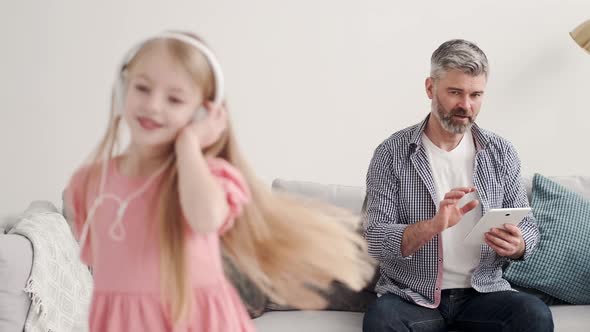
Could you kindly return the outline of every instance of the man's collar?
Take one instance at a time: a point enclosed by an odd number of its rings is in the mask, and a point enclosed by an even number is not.
[[[416,147],[421,146],[422,143],[421,138],[424,131],[428,123],[431,114],[429,113],[426,117],[414,130],[410,140],[410,146],[415,148]]]

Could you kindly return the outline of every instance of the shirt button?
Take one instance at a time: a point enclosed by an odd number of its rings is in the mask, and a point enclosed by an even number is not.
[[[440,288],[436,287],[435,289],[436,291],[440,290]]]
[[[438,261],[441,262],[442,262],[442,258],[439,258]]]

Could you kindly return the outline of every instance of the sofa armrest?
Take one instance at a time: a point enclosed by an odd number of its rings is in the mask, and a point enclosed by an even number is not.
[[[31,272],[33,253],[33,249],[29,240],[21,235],[13,234],[0,234],[0,274],[1,278],[0,287],[0,331],[7,332],[22,332],[24,327],[31,301],[28,295],[24,290]]]

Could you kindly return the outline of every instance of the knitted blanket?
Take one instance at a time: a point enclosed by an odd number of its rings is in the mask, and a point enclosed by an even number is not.
[[[29,239],[33,248],[33,262],[30,276],[24,291],[31,297],[32,302],[25,325],[25,332],[51,332],[88,331],[88,313],[92,290],[92,277],[87,267],[79,259],[79,248],[65,219],[50,202],[34,202],[20,217],[9,233],[19,234]]]

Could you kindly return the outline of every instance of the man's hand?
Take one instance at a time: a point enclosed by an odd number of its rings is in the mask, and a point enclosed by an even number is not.
[[[433,219],[421,221],[410,225],[405,229],[402,240],[401,249],[402,256],[406,257],[413,254],[423,246],[435,236],[448,228],[457,224],[464,215],[475,208],[480,202],[476,200],[470,201],[462,207],[458,206],[459,200],[467,194],[475,191],[474,187],[454,188],[445,195],[444,199],[440,202],[439,209]]]
[[[485,233],[485,243],[491,247],[499,256],[508,257],[512,259],[518,259],[523,256],[525,249],[525,245],[521,230],[517,226],[510,224],[504,224],[502,228],[493,228],[488,232]]]
[[[459,188],[455,188],[445,194],[444,199],[440,202],[439,209],[437,213],[432,220],[432,222],[436,227],[438,234],[444,230],[457,224],[465,214],[474,209],[479,203],[479,201],[475,200],[470,201],[462,207],[458,206],[459,200],[467,194],[476,191],[475,187],[463,187]]]

